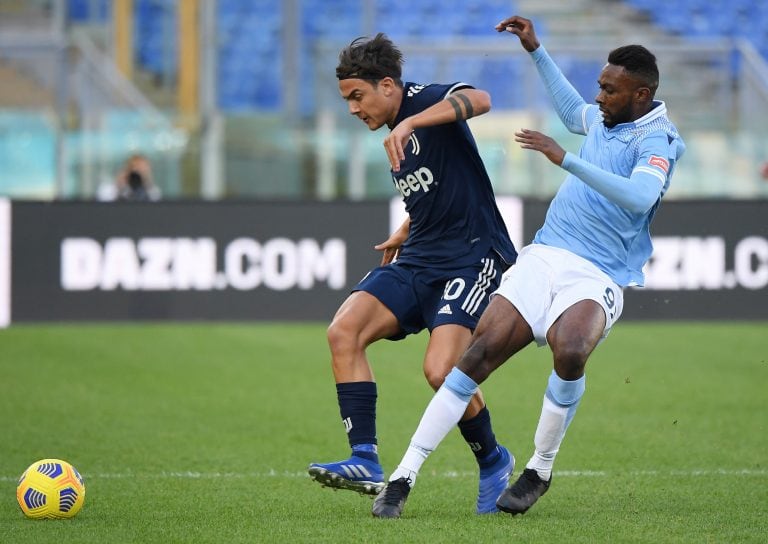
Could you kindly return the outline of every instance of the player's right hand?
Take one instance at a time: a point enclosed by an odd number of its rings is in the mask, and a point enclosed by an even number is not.
[[[541,45],[535,33],[533,22],[531,20],[518,16],[513,16],[501,21],[495,28],[497,32],[509,32],[515,35],[519,38],[522,45],[526,51],[533,52]]]
[[[552,138],[537,131],[523,128],[515,133],[515,141],[521,144],[521,148],[538,151],[544,154],[550,161],[556,165],[561,166],[565,156],[565,150]]]
[[[405,158],[404,150],[410,137],[413,132],[413,128],[411,127],[410,120],[406,118],[393,128],[389,135],[385,139],[383,144],[386,151],[391,168],[393,172],[399,172],[401,163]]]

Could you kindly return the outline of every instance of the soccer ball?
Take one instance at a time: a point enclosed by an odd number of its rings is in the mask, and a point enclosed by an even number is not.
[[[82,507],[85,499],[85,487],[83,479],[77,470],[70,464],[64,461],[56,459],[44,459],[34,463],[28,467],[20,477],[17,488],[17,500],[22,511],[27,517],[34,519],[49,519],[70,518],[76,515]]]

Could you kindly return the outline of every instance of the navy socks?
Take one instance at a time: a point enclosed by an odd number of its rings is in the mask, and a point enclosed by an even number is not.
[[[481,469],[492,465],[498,460],[499,452],[497,448],[497,442],[492,429],[490,414],[486,406],[475,417],[468,420],[459,421],[458,426],[462,435],[471,448],[477,459]]]
[[[336,384],[337,394],[341,418],[348,436],[348,440],[354,455],[378,463],[376,428],[376,414],[377,388],[375,382],[348,382]]]

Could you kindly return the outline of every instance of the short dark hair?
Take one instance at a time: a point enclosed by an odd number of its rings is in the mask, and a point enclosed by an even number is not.
[[[336,69],[336,76],[339,80],[355,78],[377,82],[386,77],[391,77],[398,85],[402,86],[401,80],[403,57],[401,52],[385,34],[379,33],[373,38],[361,37],[354,40],[339,53],[339,63]]]
[[[615,49],[609,53],[608,60],[610,64],[623,67],[628,73],[646,85],[651,91],[652,97],[658,87],[659,81],[659,73],[655,56],[648,49],[641,45],[627,45]]]

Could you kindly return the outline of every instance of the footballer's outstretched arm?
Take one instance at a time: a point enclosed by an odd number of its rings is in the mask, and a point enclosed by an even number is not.
[[[518,37],[523,47],[531,56],[560,118],[569,131],[580,134],[587,134],[587,125],[584,119],[587,103],[571,84],[541,45],[535,31],[533,21],[516,15],[505,19],[498,23],[495,28],[497,32],[508,32]]]
[[[463,121],[487,113],[491,108],[491,99],[489,94],[485,91],[467,86],[461,86],[457,85],[454,89],[448,92],[444,100],[438,102],[419,113],[403,120],[400,124],[405,124],[412,129],[434,126],[459,121]]]
[[[663,158],[670,155],[668,142],[665,149],[666,137],[647,137],[641,158],[651,156],[657,160],[636,165],[629,178],[606,171],[563,149],[550,137],[539,132],[527,129],[523,129],[515,134],[515,139],[523,148],[541,152],[552,162],[576,176],[582,181],[613,202],[633,213],[645,213],[658,201],[671,168],[668,160]]]

